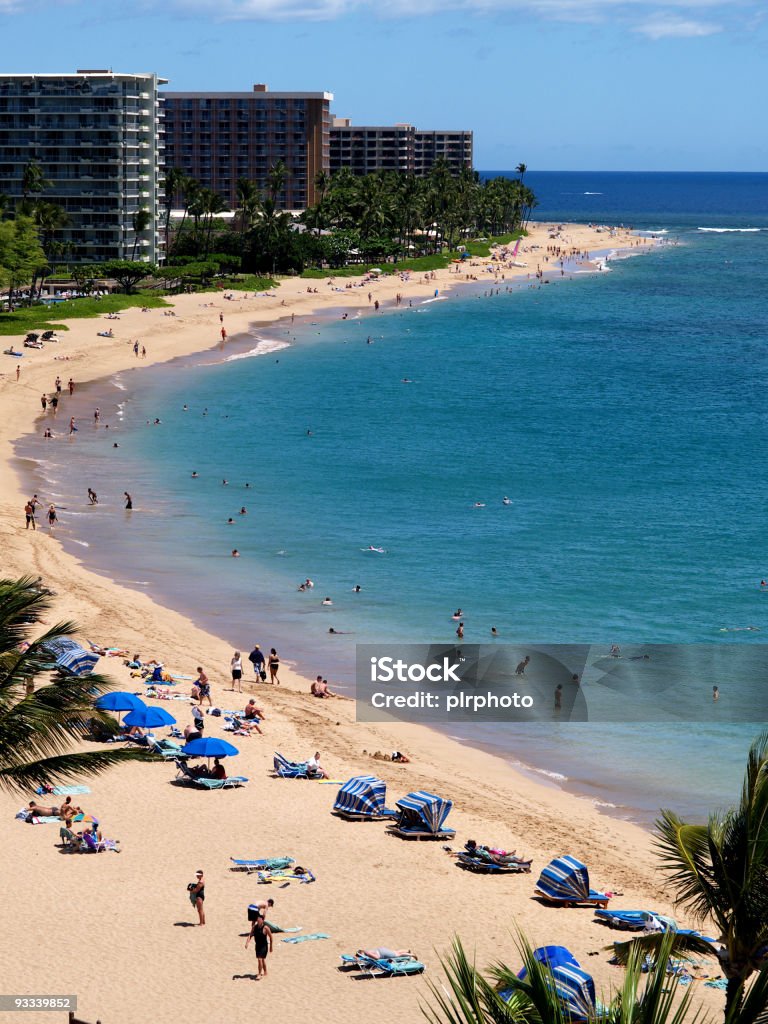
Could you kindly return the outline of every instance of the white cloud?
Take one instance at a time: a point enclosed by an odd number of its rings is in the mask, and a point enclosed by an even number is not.
[[[657,40],[665,38],[692,38],[709,36],[723,31],[723,26],[712,22],[681,18],[673,15],[661,14],[651,17],[634,27],[634,31],[652,40]]]

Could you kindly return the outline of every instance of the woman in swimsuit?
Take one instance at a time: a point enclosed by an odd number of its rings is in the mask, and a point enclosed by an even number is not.
[[[257,978],[266,977],[267,973],[266,958],[269,952],[272,952],[273,947],[272,932],[262,916],[258,916],[252,925],[251,931],[246,939],[245,948],[247,948],[251,939],[254,938],[255,952],[257,959]]]
[[[280,683],[278,675],[280,660],[275,649],[273,647],[270,651],[270,655],[268,661],[268,665],[270,676],[270,683],[279,685]]]
[[[188,887],[190,901],[197,911],[199,919],[199,926],[205,925],[204,901],[205,899],[205,885],[203,872],[199,869],[196,873],[196,883],[191,883]]]

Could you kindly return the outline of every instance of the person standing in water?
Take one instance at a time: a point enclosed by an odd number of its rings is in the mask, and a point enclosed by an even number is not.
[[[126,491],[124,492],[125,506],[125,510],[132,510],[133,508],[131,495]]]

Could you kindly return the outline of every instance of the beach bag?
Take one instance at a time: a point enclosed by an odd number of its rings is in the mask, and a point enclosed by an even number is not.
[[[261,669],[259,674],[262,682],[265,682],[267,678],[267,674],[265,670]]]
[[[209,714],[215,717],[221,717],[222,713],[221,709],[219,708],[213,708],[209,710]]]

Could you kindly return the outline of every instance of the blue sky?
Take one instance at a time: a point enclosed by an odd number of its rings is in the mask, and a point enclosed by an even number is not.
[[[170,79],[170,89],[249,90],[254,82],[267,82],[272,89],[330,90],[335,95],[333,111],[358,123],[379,124],[408,121],[424,128],[472,128],[475,133],[475,164],[480,169],[510,169],[523,160],[531,169],[672,170],[768,170],[768,143],[761,111],[768,23],[764,0],[375,0],[135,0],[127,5],[79,0],[0,0],[1,69],[6,72],[71,71],[78,67],[108,67],[125,72],[154,71]]]

